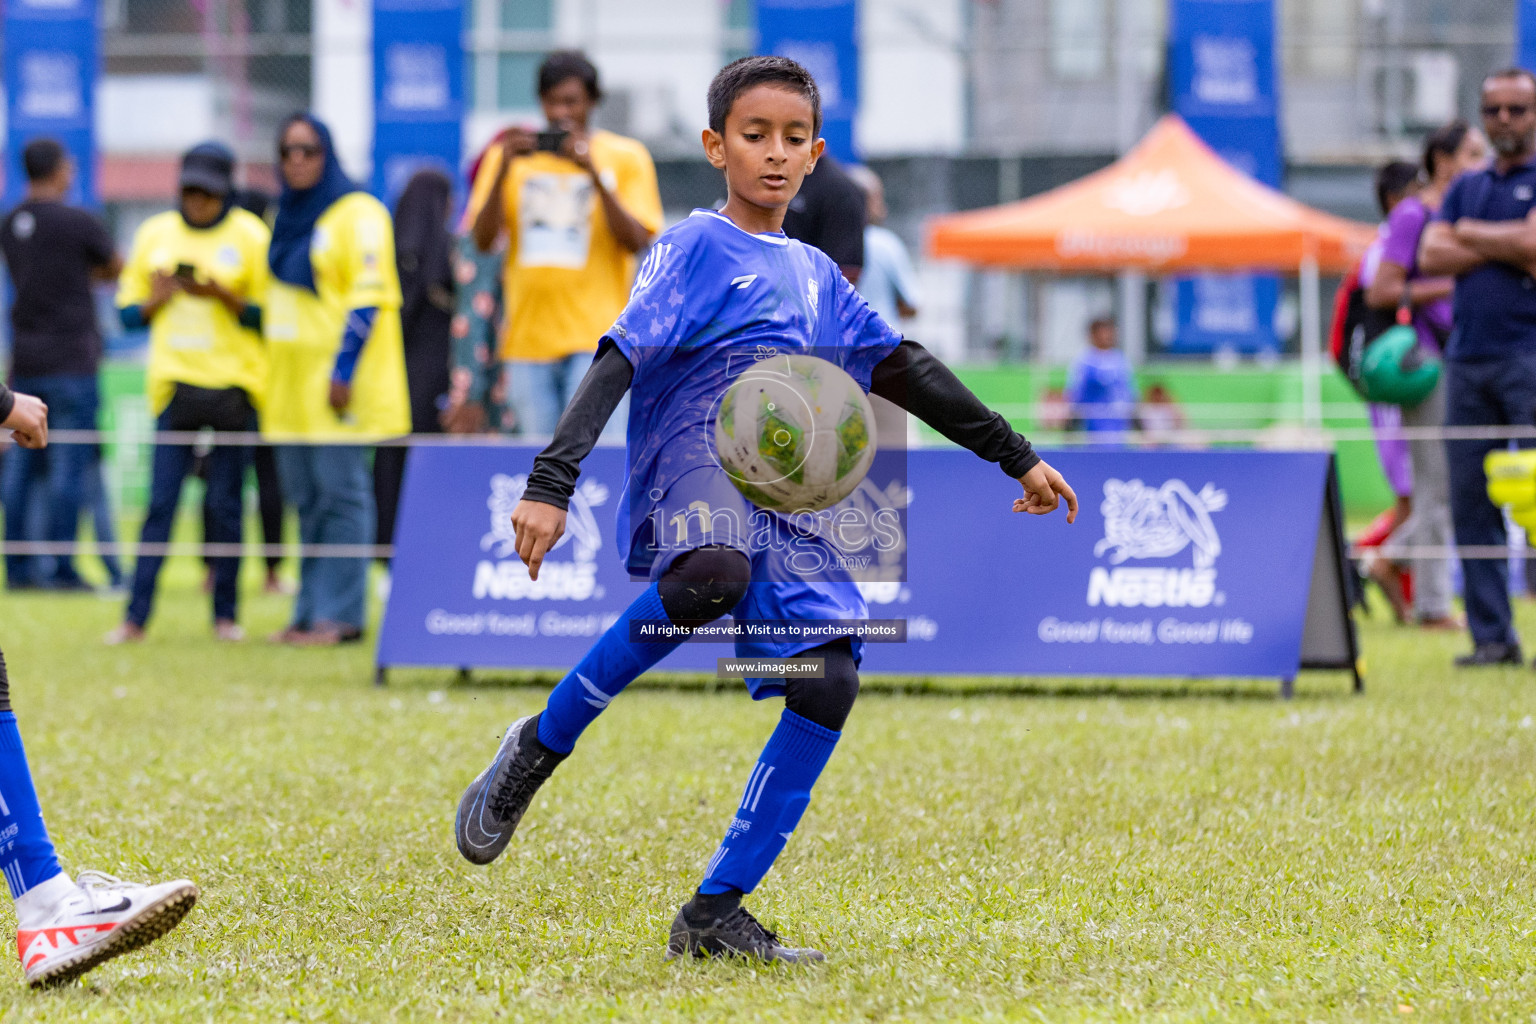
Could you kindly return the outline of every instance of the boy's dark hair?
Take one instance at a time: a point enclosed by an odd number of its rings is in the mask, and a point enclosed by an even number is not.
[[[813,112],[813,136],[819,136],[822,123],[821,101],[818,88],[810,72],[796,61],[784,57],[764,55],[741,58],[724,66],[713,79],[708,90],[708,123],[711,130],[723,134],[726,119],[736,99],[751,88],[765,84],[774,85],[799,94],[809,102]]]
[[[1105,315],[1094,317],[1088,324],[1088,330],[1090,334],[1094,333],[1103,328],[1117,328],[1117,321],[1113,316]]]
[[[1451,159],[1466,139],[1470,126],[1466,120],[1457,118],[1431,132],[1425,139],[1422,157],[1422,167],[1425,174],[1429,179],[1433,179],[1437,165],[1441,159]]]
[[[45,180],[53,176],[66,159],[67,154],[62,144],[54,138],[36,138],[27,143],[22,152],[22,162],[28,180],[34,182]]]
[[[538,93],[541,97],[568,79],[577,78],[585,88],[589,97],[594,103],[600,101],[602,96],[597,69],[582,51],[576,50],[556,50],[547,54],[539,68],[537,78]]]
[[[1414,164],[1399,160],[1394,160],[1383,165],[1376,173],[1374,187],[1380,210],[1384,217],[1391,211],[1393,197],[1400,197],[1412,188],[1418,177],[1418,169]]]

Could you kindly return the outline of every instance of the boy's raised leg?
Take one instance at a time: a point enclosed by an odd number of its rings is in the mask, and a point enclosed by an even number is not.
[[[461,798],[454,828],[461,855],[476,864],[488,864],[504,850],[537,790],[572,749],[580,735],[627,685],[685,641],[686,633],[662,642],[636,642],[630,633],[634,623],[651,622],[686,631],[729,612],[744,597],[751,568],[745,555],[734,548],[712,545],[685,551],[629,607],[553,690],[543,712],[512,724],[490,765],[471,783]]]
[[[537,790],[572,749],[578,736],[623,688],[683,642],[633,643],[630,636],[631,622],[667,619],[655,583],[643,592],[553,690],[543,712],[517,721],[509,728],[492,762],[466,789],[459,804],[455,831],[458,848],[465,858],[476,864],[490,864],[505,848]]]

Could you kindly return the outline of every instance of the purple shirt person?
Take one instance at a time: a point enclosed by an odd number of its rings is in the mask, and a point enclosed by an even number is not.
[[[1459,119],[1436,130],[1426,140],[1420,177],[1421,187],[1407,193],[1389,209],[1379,237],[1382,244],[1371,279],[1361,278],[1367,304],[1376,309],[1393,309],[1407,302],[1413,310],[1413,322],[1421,343],[1437,354],[1442,354],[1452,326],[1452,302],[1453,278],[1425,276],[1419,268],[1418,251],[1426,226],[1435,217],[1450,186],[1461,174],[1482,168],[1487,162],[1488,148],[1484,134]]]
[[[1379,460],[1384,474],[1400,504],[1399,521],[1408,515],[1407,501],[1413,493],[1413,477],[1408,444],[1398,433],[1402,420],[1400,406],[1370,403],[1368,409]],[[1387,245],[1388,225],[1384,223],[1362,257],[1359,274],[1360,285],[1368,294],[1379,272]],[[1389,194],[1388,203],[1392,204],[1392,213],[1407,201]]]
[[[1457,177],[1486,163],[1487,145],[1483,135],[1463,121],[1454,121],[1431,133],[1426,141],[1417,187],[1388,209],[1372,274],[1362,277],[1367,305],[1380,311],[1409,308],[1420,347],[1437,355],[1445,354],[1452,335],[1452,278],[1424,275],[1419,260],[1420,242]],[[1429,628],[1460,628],[1453,610],[1450,559],[1411,557],[1411,549],[1444,549],[1453,543],[1450,486],[1445,444],[1433,434],[1391,445],[1391,455],[1383,451],[1383,462],[1399,500],[1396,513],[1409,512],[1380,549],[1383,558],[1401,567],[1412,567],[1414,582],[1413,619]],[[1416,406],[1372,411],[1373,422],[1383,429],[1387,417],[1395,416],[1405,428],[1434,431],[1445,425],[1446,387],[1442,384]],[[1405,449],[1411,472],[1402,473],[1397,448]],[[1405,602],[1394,601],[1405,619]],[[1400,489],[1405,475],[1410,491]]]
[[[1437,294],[1441,289],[1436,287],[1425,301],[1412,305],[1412,321],[1421,345],[1437,355],[1441,354],[1452,325],[1452,304],[1449,292],[1450,281],[1443,278],[1425,278],[1418,270],[1417,253],[1421,234],[1433,214],[1420,195],[1410,195],[1399,202],[1389,214],[1380,234],[1380,262],[1402,268],[1404,280],[1408,283],[1424,280],[1443,285],[1445,294]]]

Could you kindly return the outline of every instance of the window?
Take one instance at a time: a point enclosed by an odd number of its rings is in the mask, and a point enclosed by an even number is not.
[[[528,111],[537,107],[536,74],[545,54],[555,46],[554,33],[557,0],[470,0],[471,7],[469,27],[474,57],[470,89],[472,109],[482,112],[507,111]]]
[[[536,82],[538,68],[543,59],[543,51],[535,52],[502,52],[497,55],[497,72],[496,105],[498,109],[528,109],[538,106]]]
[[[755,49],[756,23],[756,0],[726,0],[723,4],[722,50],[722,64],[753,54]]]
[[[1167,4],[1158,0],[1135,0],[1121,7],[1121,14],[1131,19],[1131,26],[1136,42],[1136,71],[1145,78],[1152,78],[1162,73],[1165,56],[1165,46],[1167,27]]]
[[[553,26],[553,0],[500,0],[499,27],[506,31],[548,31]]]
[[[1088,80],[1100,78],[1107,73],[1109,41],[1106,0],[1050,0],[1050,22],[1049,29],[1051,70],[1057,78],[1070,80]]]
[[[1359,13],[1357,0],[1283,0],[1278,4],[1284,47],[1284,68],[1286,73],[1309,78],[1351,78],[1355,75]]]

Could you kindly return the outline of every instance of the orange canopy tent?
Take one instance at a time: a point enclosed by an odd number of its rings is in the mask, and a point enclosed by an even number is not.
[[[1345,273],[1357,262],[1376,232],[1373,227],[1314,210],[1255,180],[1223,161],[1176,115],[1167,115],[1127,154],[1111,166],[1053,190],[1019,202],[937,217],[928,223],[928,254],[990,267],[1068,273],[1096,273],[1126,270],[1169,273],[1203,270],[1269,270],[1300,275],[1303,421],[1320,424],[1321,320],[1318,273]]]
[[[1027,200],[934,218],[928,224],[928,250],[935,257],[953,257],[984,266],[1064,272],[1106,272],[1132,268],[1164,273],[1197,270],[1272,270],[1295,273],[1309,256],[1323,272],[1344,273],[1356,262],[1374,234],[1373,227],[1319,212],[1243,174],[1216,155],[1177,115],[1166,115],[1124,158],[1096,173]]]

